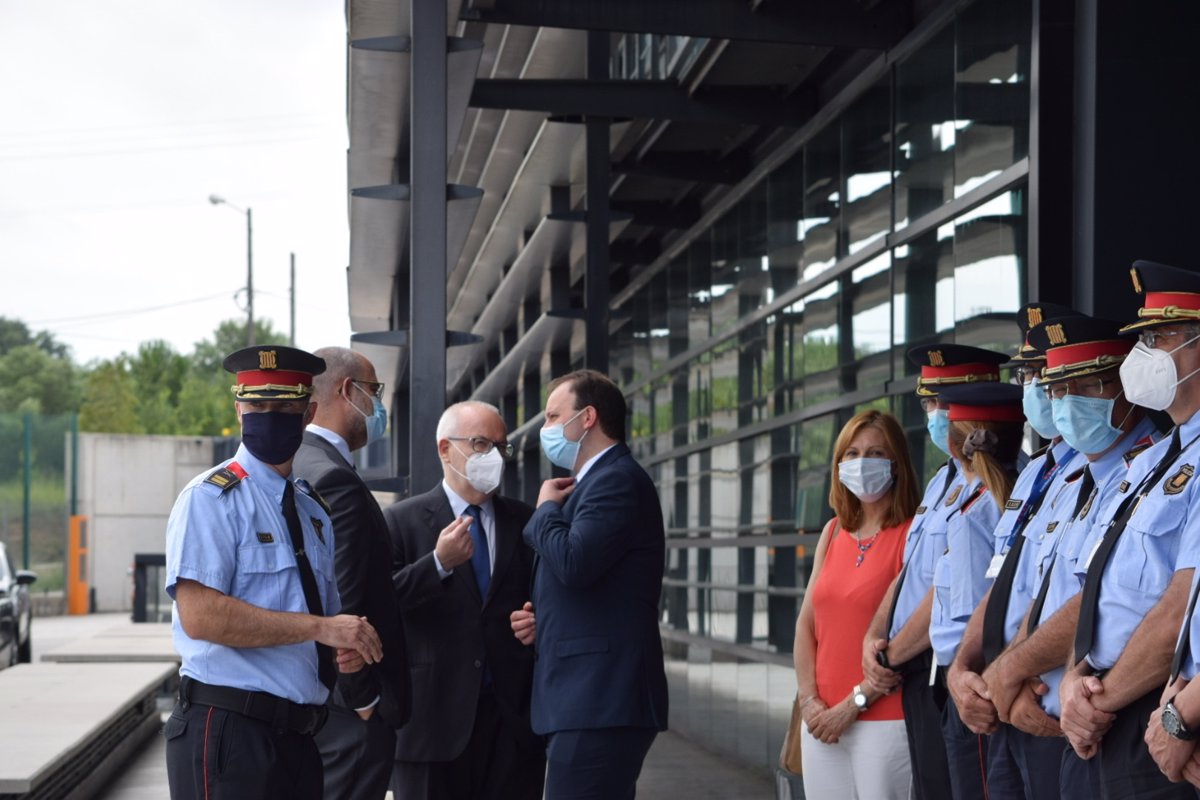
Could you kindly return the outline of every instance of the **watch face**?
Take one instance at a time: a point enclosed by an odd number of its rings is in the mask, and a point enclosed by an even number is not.
[[[1164,708],[1161,717],[1161,723],[1165,732],[1172,737],[1187,740],[1193,739],[1194,735],[1186,729],[1178,715],[1177,711],[1170,702]]]

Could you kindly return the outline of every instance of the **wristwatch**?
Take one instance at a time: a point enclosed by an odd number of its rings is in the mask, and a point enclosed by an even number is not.
[[[1191,741],[1196,739],[1196,733],[1188,729],[1184,723],[1181,716],[1172,701],[1168,701],[1163,708],[1161,716],[1161,723],[1165,732],[1172,737],[1184,741]]]
[[[868,698],[861,688],[861,685],[855,685],[853,688],[853,702],[858,711],[864,711],[868,708],[869,704]]]

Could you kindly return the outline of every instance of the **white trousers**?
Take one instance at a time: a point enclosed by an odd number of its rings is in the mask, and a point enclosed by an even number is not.
[[[911,788],[911,769],[904,720],[886,720],[882,721],[857,721],[851,724],[833,745],[822,743],[810,734],[806,724],[802,729],[802,775],[806,798],[813,800],[908,800]]]

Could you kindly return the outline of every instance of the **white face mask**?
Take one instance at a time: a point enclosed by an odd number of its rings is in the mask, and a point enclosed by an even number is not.
[[[451,469],[457,474],[465,478],[472,487],[483,494],[490,494],[498,488],[502,480],[505,464],[504,459],[498,448],[494,447],[486,453],[473,453],[467,457],[465,474],[456,469],[451,465]]]
[[[1179,379],[1176,366],[1171,354],[1200,338],[1199,334],[1168,351],[1149,348],[1139,341],[1130,352],[1121,366],[1119,372],[1126,399],[1132,403],[1153,410],[1165,410],[1173,404],[1178,385],[1199,372],[1195,371]]]
[[[894,478],[891,460],[878,458],[858,458],[840,462],[838,469],[840,482],[862,502],[867,503],[877,501],[885,495],[892,485]]]

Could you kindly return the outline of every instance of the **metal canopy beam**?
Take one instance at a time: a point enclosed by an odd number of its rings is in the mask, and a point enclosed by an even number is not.
[[[809,121],[816,110],[816,93],[806,92],[784,98],[772,87],[749,86],[708,88],[690,95],[675,81],[642,80],[486,79],[475,81],[469,105],[478,108],[535,111],[561,116],[650,118],[699,123],[800,127]]]
[[[660,179],[730,185],[736,184],[747,176],[751,168],[750,159],[737,152],[731,153],[722,158],[715,154],[703,152],[651,153],[637,161],[626,161],[612,164],[614,174],[625,174]]]
[[[661,34],[817,46],[883,50],[898,42],[909,26],[909,3],[886,2],[867,13],[858,2],[782,3],[756,9],[744,0],[466,0],[460,19],[489,23],[618,32]]]
[[[632,215],[634,224],[649,227],[658,227],[674,229],[688,229],[699,220],[702,211],[699,203],[693,200],[685,200],[675,205],[663,202],[637,201],[612,202],[613,211],[625,212]]]

